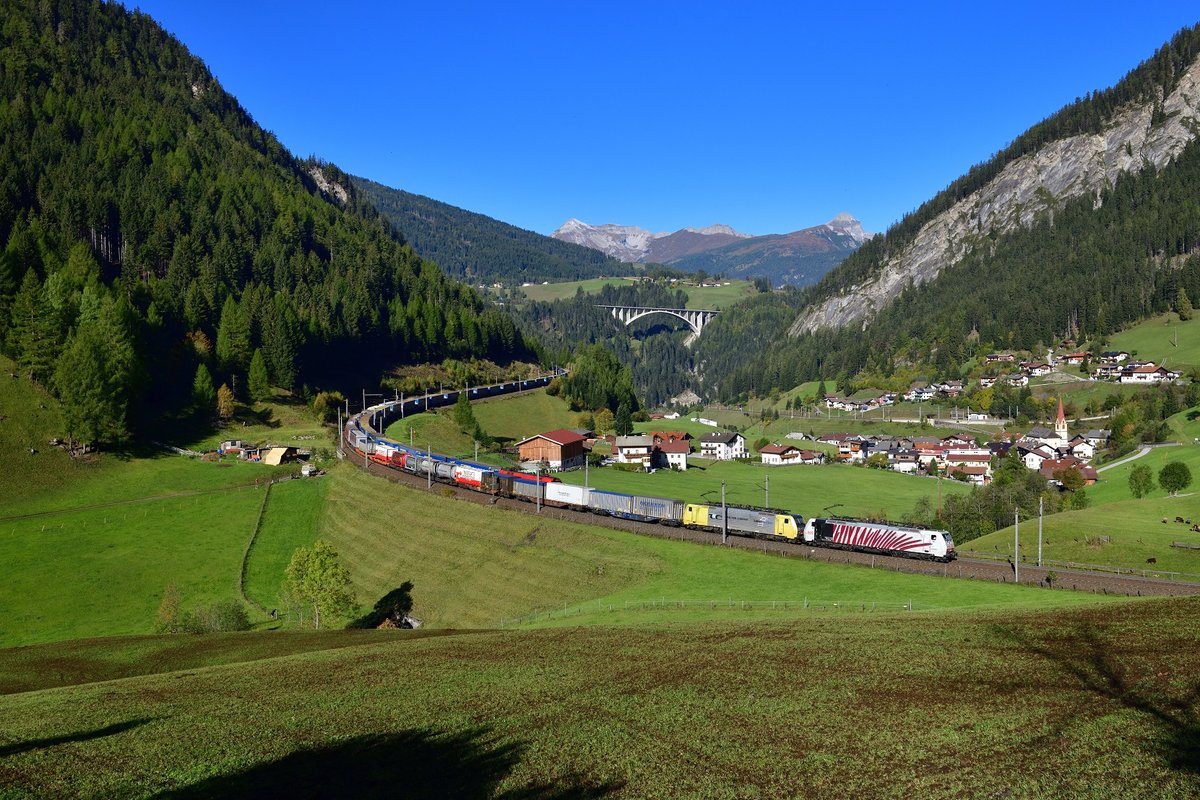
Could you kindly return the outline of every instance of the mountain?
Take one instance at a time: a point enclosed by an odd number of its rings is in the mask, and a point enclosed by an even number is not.
[[[354,188],[375,205],[420,256],[437,263],[447,274],[474,284],[503,283],[511,286],[529,282],[580,280],[586,278],[633,274],[637,269],[593,249],[542,235],[426,197],[391,188],[365,178],[352,177]]]
[[[1073,198],[1088,196],[1097,199],[1122,176],[1150,167],[1160,169],[1172,162],[1195,137],[1200,116],[1200,65],[1195,60],[1198,36],[1195,28],[1181,32],[1173,41],[1111,89],[1080,100],[1030,129],[999,154],[968,172],[832,274],[807,298],[809,304],[790,327],[793,335],[828,327],[839,327],[866,320],[896,297],[905,287],[926,284],[968,254],[1002,234],[1029,227]]]
[[[67,434],[82,441],[119,439],[156,417],[194,410],[201,419],[211,418],[213,387],[226,384],[246,392],[249,374],[287,389],[350,381],[356,387],[378,382],[383,369],[399,362],[484,357],[505,361],[532,353],[511,319],[413,253],[334,165],[296,159],[225,90],[202,62],[145,14],[97,0],[5,1],[0,39],[0,290],[0,345],[22,371],[72,407]]]
[[[691,272],[701,271],[746,277],[767,277],[777,284],[807,285],[816,281],[871,237],[850,214],[841,213],[828,223],[787,234],[756,236],[738,232],[726,225],[714,225],[703,228],[687,228],[671,233],[654,233],[639,227],[608,224],[593,226],[576,219],[567,220],[551,237],[592,248],[626,261],[669,264]]]
[[[766,277],[775,285],[806,286],[816,282],[860,247],[870,237],[855,218],[843,212],[826,224],[786,234],[775,234],[748,238],[669,261],[670,265],[692,272],[704,271],[712,274],[723,274],[733,277]]]
[[[876,236],[814,286],[784,294],[762,295],[719,316],[706,330],[697,347],[697,361],[705,364],[705,384],[719,386],[723,399],[766,387],[787,388],[810,378],[864,375],[871,381],[905,380],[913,375],[962,377],[982,354],[996,348],[1033,350],[1064,339],[1103,344],[1105,337],[1152,314],[1190,305],[1184,299],[1200,296],[1200,172],[1200,28],[1185,29],[1110,89],[1091,93],[1029,129],[991,159],[976,166],[880,236]]]

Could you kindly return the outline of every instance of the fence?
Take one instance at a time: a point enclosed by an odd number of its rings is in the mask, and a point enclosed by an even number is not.
[[[1135,576],[1147,578],[1188,582],[1200,582],[1200,574],[1150,569],[1125,567],[1110,565],[1101,565],[1049,559],[1043,559],[1041,569],[1067,569],[1100,572],[1111,574]],[[975,559],[1007,562],[1011,561],[1011,553],[996,554],[972,552],[962,552],[963,557]],[[1022,556],[1021,565],[1037,568],[1036,560],[1029,560],[1027,556]]]
[[[555,609],[536,612],[516,618],[500,620],[500,627],[508,627],[541,620],[564,619],[595,613],[624,613],[648,611],[682,611],[690,609],[737,611],[812,612],[854,612],[861,613],[930,610],[936,606],[919,607],[910,600],[885,602],[860,600],[814,600],[806,597],[798,600],[737,600],[729,598],[717,600],[671,600],[664,598],[653,600],[627,600],[620,603],[606,603],[602,601],[576,606],[566,606]]]

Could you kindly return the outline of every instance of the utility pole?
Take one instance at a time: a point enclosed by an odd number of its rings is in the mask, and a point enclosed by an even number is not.
[[[401,416],[403,421],[405,414],[404,407],[405,401],[404,396],[404,392],[400,392],[400,400]]]
[[[721,488],[722,494],[722,543],[724,546],[727,542],[728,528],[728,512],[726,502],[726,482],[722,480]]]
[[[431,451],[428,441],[427,444],[427,490],[431,490],[432,484],[432,462]]]
[[[765,475],[764,478],[765,503],[765,507],[770,508],[769,497],[769,475]]]
[[[474,442],[474,459],[478,462],[478,455],[479,443],[476,439]]]
[[[535,490],[536,510],[540,515],[541,505],[542,484],[540,480],[540,464],[535,465]]]
[[[1019,563],[1020,559],[1019,554],[1019,506],[1014,510],[1014,554],[1013,559],[1014,579],[1014,583],[1019,583]]]
[[[1038,558],[1037,563],[1039,568],[1043,566],[1042,550],[1043,536],[1042,538],[1043,508],[1044,497],[1039,497],[1039,516],[1038,539]]]

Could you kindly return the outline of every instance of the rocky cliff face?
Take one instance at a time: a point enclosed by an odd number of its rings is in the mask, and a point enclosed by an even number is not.
[[[886,261],[876,275],[852,289],[803,310],[788,332],[793,336],[823,328],[863,324],[907,286],[927,283],[978,245],[990,233],[1002,234],[1032,223],[1041,213],[1050,212],[1062,201],[1087,194],[1096,196],[1120,175],[1151,165],[1161,168],[1175,158],[1200,131],[1200,60],[1192,64],[1163,103],[1159,122],[1152,125],[1152,106],[1132,107],[1117,115],[1102,133],[1063,138],[1013,162],[985,186],[926,224],[909,245]]]

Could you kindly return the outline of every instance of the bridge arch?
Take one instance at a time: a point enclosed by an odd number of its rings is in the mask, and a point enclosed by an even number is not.
[[[602,305],[598,307],[609,309],[612,316],[627,326],[639,319],[652,314],[664,314],[673,316],[685,322],[691,329],[695,335],[699,336],[707,323],[719,312],[711,309],[679,309],[669,308]]]

